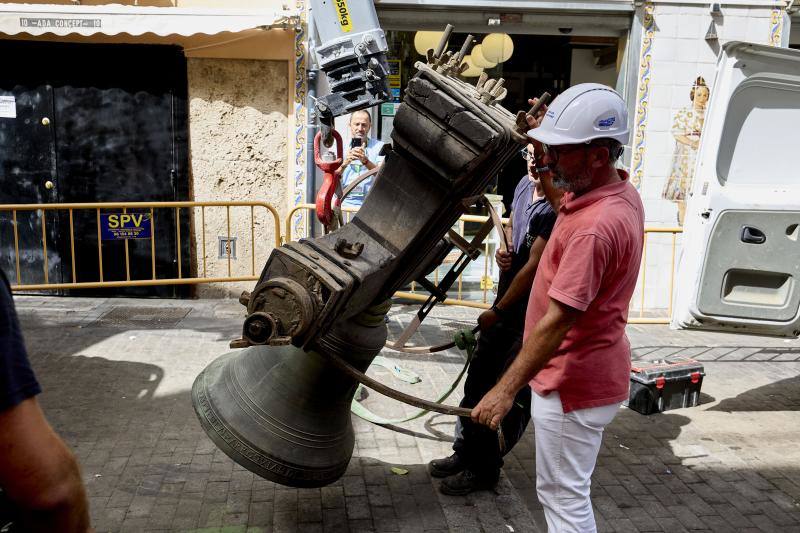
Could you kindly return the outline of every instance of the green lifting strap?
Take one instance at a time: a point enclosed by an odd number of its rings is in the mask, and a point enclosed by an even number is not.
[[[455,380],[444,394],[435,400],[438,403],[445,401],[456,388],[465,374],[471,362],[477,342],[475,335],[470,329],[464,329],[457,332],[454,336],[455,346],[461,350],[466,351],[467,355],[466,362]],[[428,410],[420,410],[409,417],[397,419],[387,419],[379,416],[368,409],[355,399],[359,397],[358,389],[351,404],[351,412],[363,419],[376,424],[383,425],[394,425],[410,421],[420,417],[429,412]],[[405,379],[403,372],[407,372],[396,365],[392,365],[391,371],[401,379],[414,383],[413,379]],[[359,385],[360,389],[364,385]]]

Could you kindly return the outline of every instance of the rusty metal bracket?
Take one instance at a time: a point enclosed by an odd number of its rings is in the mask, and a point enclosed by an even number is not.
[[[436,297],[437,300],[442,301],[446,300],[446,292],[441,289],[426,278],[422,277],[415,281],[420,284],[424,288],[432,295]]]
[[[454,230],[450,229],[448,232],[447,236],[454,246],[470,257],[471,261],[478,258],[480,254],[480,249],[473,245]]]

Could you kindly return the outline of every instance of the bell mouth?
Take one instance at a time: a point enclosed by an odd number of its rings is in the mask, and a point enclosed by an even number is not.
[[[354,439],[349,410],[352,393],[340,395],[338,401],[330,390],[311,379],[297,381],[298,376],[325,372],[326,361],[318,354],[289,346],[255,346],[224,355],[213,362],[196,377],[192,389],[192,403],[202,427],[217,447],[237,463],[259,476],[283,485],[304,488],[325,486],[339,479],[345,473],[353,451]]]

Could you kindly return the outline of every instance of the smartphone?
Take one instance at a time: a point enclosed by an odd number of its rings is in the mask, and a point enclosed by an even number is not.
[[[362,146],[362,138],[358,137],[351,139],[350,147],[353,148]]]

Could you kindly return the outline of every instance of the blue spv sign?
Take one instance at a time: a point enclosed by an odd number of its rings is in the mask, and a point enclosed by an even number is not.
[[[103,240],[140,239],[149,239],[151,236],[151,215],[148,213],[115,213],[111,214],[100,214],[101,236]]]

